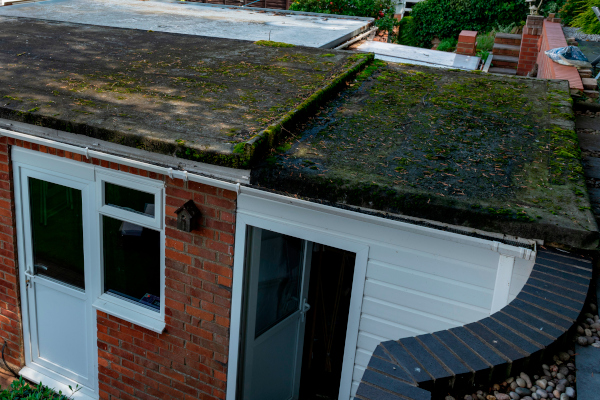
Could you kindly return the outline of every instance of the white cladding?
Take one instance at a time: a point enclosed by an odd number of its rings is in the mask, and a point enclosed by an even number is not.
[[[463,325],[489,316],[500,255],[497,242],[475,238],[434,229],[346,212],[326,212],[249,196],[242,194],[238,199],[238,213],[279,221],[305,229],[314,229],[320,233],[340,237],[369,247],[353,374],[351,396],[355,393],[373,351],[380,342],[428,333]],[[511,247],[515,261],[509,293],[509,301],[513,299],[522,288],[533,266],[535,255],[525,251],[525,256],[532,260],[525,260],[518,255],[519,248],[501,245],[504,249]]]

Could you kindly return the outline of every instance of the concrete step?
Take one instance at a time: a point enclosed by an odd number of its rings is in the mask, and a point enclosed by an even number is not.
[[[516,69],[508,68],[492,67],[487,71],[490,73],[502,74],[509,75],[516,75],[517,71]],[[494,59],[495,61],[495,57],[494,55]]]
[[[493,47],[493,49],[494,59],[497,55],[499,56],[501,55],[518,57],[520,53],[520,46],[504,44],[500,43],[495,43]]]
[[[522,36],[519,34],[500,33],[496,33],[495,40],[494,42],[496,43],[512,45],[520,46]]]

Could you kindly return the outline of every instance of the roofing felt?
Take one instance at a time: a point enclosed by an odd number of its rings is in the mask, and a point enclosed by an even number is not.
[[[536,238],[577,247],[594,247],[597,242],[597,226],[591,213],[583,176],[578,142],[574,127],[570,96],[566,82],[519,78],[387,63],[375,60],[344,95],[324,109],[291,141],[268,159],[262,168],[254,171],[253,182],[272,189],[333,203],[362,207],[395,214],[401,214],[529,238]]]
[[[323,94],[323,87],[338,82],[367,60],[366,56],[337,51],[298,47],[270,42],[254,42],[114,28],[21,18],[0,17],[0,117],[21,121],[166,154],[176,154],[183,158],[236,167],[246,163],[253,154],[256,144],[266,137],[262,134],[273,122],[286,117],[291,111],[316,99],[315,94]],[[251,140],[254,146],[245,146]]]
[[[175,33],[242,40],[270,40],[311,47],[332,48],[352,37],[372,23],[373,18],[338,16],[326,14],[311,14],[277,10],[265,10],[228,6],[217,6],[177,0],[148,1],[132,0],[48,0],[0,7],[0,15],[6,16],[34,18],[48,20]]]

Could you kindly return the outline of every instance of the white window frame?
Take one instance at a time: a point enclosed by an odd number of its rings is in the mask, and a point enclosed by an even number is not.
[[[129,174],[125,176],[123,172],[117,173],[107,170],[97,168],[95,175],[97,190],[96,188],[97,209],[102,214],[157,230],[161,230],[163,227],[162,208],[163,204],[162,195],[165,183],[154,180]],[[105,182],[146,193],[153,195],[155,212],[153,217],[149,215],[105,204]]]
[[[163,181],[155,180],[84,163],[28,149],[13,147],[11,152],[13,165],[19,165],[29,169],[36,169],[43,172],[63,174],[67,177],[72,177],[75,181],[82,180],[86,181],[93,186],[96,193],[87,206],[92,208],[95,212],[92,218],[91,256],[92,280],[90,287],[93,308],[158,333],[162,333],[166,325],[165,318],[165,238],[164,222],[165,186]],[[102,234],[102,215],[108,216],[140,225],[160,232],[160,289],[161,304],[159,312],[114,295],[103,293]],[[102,193],[104,181],[154,194],[155,198],[155,214],[153,218],[145,215],[110,206],[104,206]]]
[[[99,268],[95,270],[96,274],[94,278],[96,294],[93,305],[96,309],[156,332],[163,333],[165,326],[165,239],[163,211],[165,193],[164,188],[164,182],[125,173],[118,173],[97,166],[95,172],[96,192],[96,206],[98,222],[98,234],[97,243]],[[104,292],[103,228],[102,219],[103,215],[109,217],[128,222],[160,232],[160,307],[158,311],[120,296]],[[152,194],[154,195],[155,207],[154,217],[104,204],[104,181],[117,185]]]

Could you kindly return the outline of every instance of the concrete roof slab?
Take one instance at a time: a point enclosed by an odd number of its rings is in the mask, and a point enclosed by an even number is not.
[[[337,82],[357,63],[352,53],[303,47],[283,47],[270,41],[261,45],[245,41],[132,30],[0,16],[0,117],[67,131],[165,154],[177,153],[181,157],[225,166],[240,167],[236,146],[244,147],[246,142],[254,140],[268,127],[294,110],[332,82]]]
[[[597,245],[598,233],[586,191],[580,151],[574,127],[568,84],[563,82],[508,77],[453,70],[394,64],[375,61],[359,78],[353,88],[320,112],[282,153],[273,155],[262,168],[254,171],[252,182],[273,189],[332,203],[362,207],[387,213],[401,214],[520,237],[541,239],[576,247],[593,247]]]
[[[175,33],[252,41],[267,40],[289,43],[301,46],[331,48],[347,40],[366,29],[372,22],[373,18],[349,17],[342,17],[326,14],[305,14],[286,11],[280,11],[235,7],[222,7],[189,2],[175,1],[103,0],[49,0],[39,2],[16,4],[0,8],[0,16],[24,17],[94,25]]]

